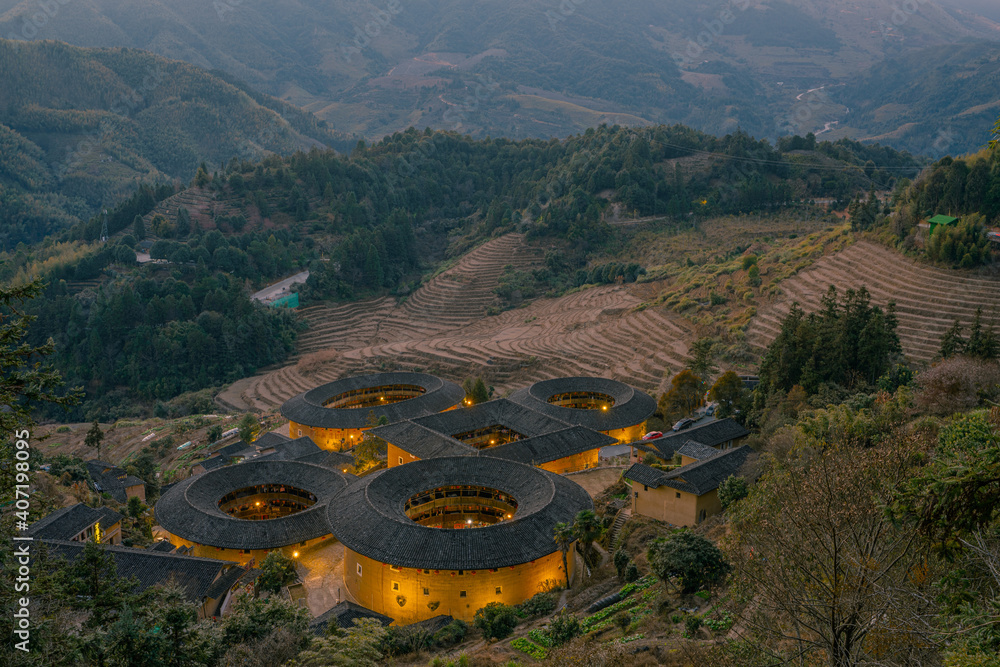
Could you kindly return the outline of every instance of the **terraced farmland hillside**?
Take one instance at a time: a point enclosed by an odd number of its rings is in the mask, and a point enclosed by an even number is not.
[[[781,283],[781,296],[768,306],[764,307],[752,321],[748,333],[749,342],[762,349],[775,338],[792,303],[797,302],[808,312],[819,308],[820,299],[832,283],[841,291],[866,286],[875,302],[884,305],[890,300],[896,302],[899,321],[899,334],[906,356],[916,362],[929,362],[939,351],[941,335],[958,319],[967,330],[977,307],[982,307],[985,321],[1000,325],[1000,279],[938,268],[909,259],[884,247],[867,242],[859,242],[842,251],[821,259],[808,269]]]
[[[652,391],[663,390],[665,370],[675,371],[684,365],[691,328],[682,318],[657,309],[635,310],[643,301],[636,286],[615,285],[592,288],[559,298],[539,300],[525,307],[486,318],[486,308],[495,300],[492,290],[505,264],[524,269],[540,262],[540,251],[526,246],[521,235],[510,234],[491,241],[465,256],[457,265],[436,277],[397,307],[390,298],[339,306],[317,306],[302,310],[312,327],[302,336],[301,356],[296,364],[258,377],[238,388],[244,406],[262,410],[272,409],[294,394],[348,374],[386,369],[426,370],[452,378],[480,375],[502,392],[537,380],[564,375],[598,375],[620,379]],[[235,398],[230,391],[225,399],[232,404]]]

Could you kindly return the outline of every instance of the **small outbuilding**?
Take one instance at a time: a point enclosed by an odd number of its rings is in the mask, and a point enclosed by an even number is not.
[[[698,449],[697,454],[708,457],[668,471],[663,470],[635,462],[622,476],[632,488],[632,510],[634,514],[639,514],[679,526],[693,526],[722,511],[717,491],[720,484],[731,475],[738,473],[752,452],[751,448],[745,445],[738,448],[720,452],[711,448]],[[687,448],[688,457],[696,455],[695,448]]]

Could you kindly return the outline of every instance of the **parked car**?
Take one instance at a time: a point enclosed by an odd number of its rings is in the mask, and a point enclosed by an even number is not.
[[[673,425],[672,430],[676,432],[687,428],[694,424],[696,420],[689,418],[683,418]]]
[[[663,437],[663,433],[659,431],[651,431],[640,438],[643,440],[651,440],[661,438]]]

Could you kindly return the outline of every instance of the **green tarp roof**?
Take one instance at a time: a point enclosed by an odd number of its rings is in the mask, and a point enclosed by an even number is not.
[[[931,224],[938,224],[949,225],[957,222],[959,218],[949,216],[941,215],[935,215],[934,217],[930,218],[928,222]]]

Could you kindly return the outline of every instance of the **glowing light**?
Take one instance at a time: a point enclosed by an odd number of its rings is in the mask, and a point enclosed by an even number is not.
[[[602,410],[606,411],[607,409],[608,411],[608,406],[604,405],[606,406],[602,406]]]
[[[495,444],[495,440],[492,440],[491,438],[490,443],[491,444]]]
[[[297,558],[299,557],[299,553],[298,551],[294,551],[293,554],[293,558]]]
[[[512,516],[511,514],[507,514],[507,518],[509,519],[513,517]]]
[[[256,506],[260,506],[261,503],[258,500],[256,503]]]
[[[469,519],[467,520],[467,524],[471,525],[473,520]]]

